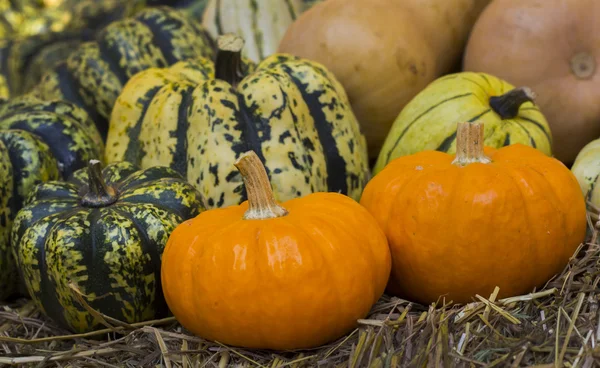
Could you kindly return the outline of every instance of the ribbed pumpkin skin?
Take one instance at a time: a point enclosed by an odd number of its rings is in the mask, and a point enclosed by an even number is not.
[[[210,34],[215,38],[220,35],[228,33],[234,33],[244,38],[246,42],[243,54],[254,62],[258,62],[275,53],[280,42],[287,29],[298,16],[308,7],[304,0],[208,0],[202,19],[202,23]]]
[[[581,188],[582,192],[585,196],[586,200],[590,202],[593,206],[600,208],[600,139],[596,139],[585,146],[578,154],[572,166],[571,170],[577,179]]]
[[[38,137],[25,131],[19,130],[0,130],[0,300],[9,296],[15,291],[18,284],[17,268],[13,259],[10,243],[10,233],[14,218],[22,206],[24,199],[37,184],[51,180],[58,180],[60,176],[58,165],[47,144]]]
[[[508,83],[489,74],[481,73],[464,72],[444,76],[431,83],[408,103],[394,122],[379,154],[374,170],[374,174],[379,172],[393,159],[427,150],[434,150],[455,154],[456,144],[456,128],[458,122],[480,122],[485,124],[485,146],[496,148],[517,143],[536,148],[550,156],[552,151],[552,136],[547,121],[537,106],[530,102],[525,102],[518,111],[518,115],[512,119],[503,119],[490,107],[489,100],[491,96],[498,96],[516,88]]]
[[[15,256],[29,292],[35,302],[46,314],[63,327],[79,332],[88,331],[101,326],[77,301],[69,285],[71,281],[84,294],[89,305],[100,312],[129,323],[165,316],[168,311],[162,293],[160,270],[162,251],[172,230],[180,223],[199,214],[202,209],[200,194],[174,171],[161,166],[139,171],[131,163],[117,163],[106,167],[102,172],[108,186],[114,187],[118,194],[117,202],[96,208],[84,206],[81,201],[85,193],[89,192],[87,170],[78,170],[68,182],[50,182],[37,186],[15,220],[12,233]]]
[[[7,129],[17,129],[26,131],[36,135],[49,146],[51,153],[58,162],[61,176],[66,179],[76,170],[86,166],[87,162],[92,159],[103,159],[104,147],[101,137],[93,123],[82,109],[66,101],[41,101],[32,96],[26,95],[8,101],[0,106],[0,130]]]
[[[283,201],[318,191],[340,192],[358,200],[369,175],[366,142],[348,102],[345,92],[334,76],[319,64],[284,54],[275,54],[261,62],[258,66],[248,65],[250,73],[234,89],[228,82],[214,78],[214,65],[210,60],[203,59],[178,63],[169,69],[152,69],[136,75],[127,85],[117,101],[112,115],[106,153],[107,162],[130,161],[144,167],[163,165],[176,169],[205,196],[209,207],[220,207],[241,203],[246,197],[241,177],[234,166],[235,160],[245,151],[254,150],[265,165],[277,199]]]
[[[134,74],[151,67],[165,67],[185,59],[197,57],[213,57],[213,42],[205,31],[178,11],[167,7],[157,7],[142,10],[136,16],[118,21],[112,23],[97,34],[96,41],[83,43],[64,61],[59,63],[43,77],[34,93],[43,99],[63,99],[74,103],[84,108],[96,123],[102,135],[106,135],[108,118],[115,101],[123,86]]]
[[[500,289],[498,298],[520,295],[531,292],[562,271],[578,247],[585,239],[587,221],[584,201],[574,176],[561,162],[525,145],[516,144],[498,149],[485,147],[485,154],[492,161],[488,163],[473,162],[464,166],[453,164],[454,155],[433,151],[426,151],[395,159],[368,183],[360,203],[372,213],[387,236],[393,260],[392,270],[387,290],[389,294],[424,304],[440,301],[441,296],[456,303],[467,303],[473,301],[475,294],[490,295],[497,285]]]

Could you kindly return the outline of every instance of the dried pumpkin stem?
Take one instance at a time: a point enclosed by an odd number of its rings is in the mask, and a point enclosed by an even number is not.
[[[475,123],[463,122],[458,124],[457,133],[456,156],[452,163],[459,166],[464,166],[473,163],[488,163],[492,161],[484,154],[484,126],[480,123]]]
[[[118,199],[117,194],[114,188],[107,185],[102,174],[102,166],[100,160],[90,160],[88,164],[88,191],[83,196],[81,200],[81,205],[85,207],[102,207],[107,206],[113,203]]]
[[[277,203],[274,198],[270,182],[265,169],[260,159],[254,151],[247,151],[234,164],[241,174],[244,182],[247,194],[249,206],[248,210],[244,213],[244,219],[265,219],[281,217],[287,215],[288,211]]]
[[[225,34],[220,36],[217,39],[218,50],[215,63],[215,76],[216,78],[227,82],[235,88],[244,77],[244,70],[242,61],[241,52],[245,41],[240,37],[234,34]]]
[[[490,97],[489,102],[491,108],[503,119],[510,119],[514,118],[518,115],[521,105],[527,102],[534,102],[535,94],[529,87],[520,87],[511,90],[502,95]]]

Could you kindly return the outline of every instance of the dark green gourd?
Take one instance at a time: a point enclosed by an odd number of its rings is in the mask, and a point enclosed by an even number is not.
[[[99,161],[91,160],[88,168],[77,171],[68,182],[53,181],[42,184],[34,189],[25,206],[17,215],[12,233],[15,256],[30,295],[42,311],[62,326],[77,332],[89,331],[102,326],[77,300],[75,292],[81,292],[88,304],[97,311],[125,322],[131,323],[165,316],[168,310],[162,294],[160,270],[162,252],[172,230],[182,222],[199,214],[204,209],[200,194],[173,170],[165,167],[154,167],[142,170],[127,162],[111,164],[102,169]]]

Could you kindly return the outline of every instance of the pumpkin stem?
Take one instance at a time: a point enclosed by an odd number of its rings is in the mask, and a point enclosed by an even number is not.
[[[486,156],[484,152],[484,126],[480,123],[475,123],[463,122],[458,124],[457,133],[456,156],[452,163],[453,165],[464,166],[474,162],[484,163],[488,163],[492,160]]]
[[[504,94],[499,96],[493,96],[489,98],[489,103],[493,111],[494,111],[503,119],[511,119],[516,117],[522,104],[526,102],[534,102],[535,94],[529,87],[520,87],[511,90]]]
[[[117,201],[118,197],[114,188],[107,185],[102,174],[102,168],[100,160],[90,160],[88,164],[88,191],[83,196],[81,200],[81,205],[85,207],[102,207],[107,206]]]
[[[281,217],[287,215],[288,211],[277,203],[274,198],[273,193],[269,179],[265,169],[260,159],[254,151],[247,151],[234,164],[241,174],[243,179],[247,194],[249,207],[244,215],[243,219],[265,219]]]
[[[232,33],[219,36],[217,40],[218,50],[215,63],[215,76],[216,78],[227,82],[235,88],[244,77],[244,71],[241,54],[244,43],[244,39]]]

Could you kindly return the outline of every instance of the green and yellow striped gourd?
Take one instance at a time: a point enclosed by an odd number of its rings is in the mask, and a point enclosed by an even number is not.
[[[0,301],[14,293],[19,283],[15,263],[12,257],[10,235],[13,220],[21,208],[26,197],[36,185],[49,180],[57,180],[69,175],[75,170],[83,166],[91,159],[101,159],[103,155],[103,146],[100,136],[84,111],[69,103],[61,101],[49,102],[42,102],[29,97],[21,97],[0,104]]]
[[[105,136],[108,126],[108,119],[116,99],[127,81],[136,73],[152,67],[165,67],[186,59],[198,57],[212,58],[214,54],[214,43],[208,34],[197,24],[178,11],[168,7],[153,7],[139,11],[135,16],[115,21],[97,33],[96,40],[83,43],[69,55],[67,59],[55,65],[42,79],[33,92],[42,99],[61,99],[70,101],[84,108],[95,122],[101,134]]]
[[[342,192],[357,200],[370,176],[365,141],[342,86],[335,77],[320,64],[285,54],[274,54],[256,66],[247,60],[243,62],[240,53],[244,40],[231,34],[219,37],[219,51],[215,63],[204,58],[178,63],[167,69],[153,68],[138,74],[130,80],[117,100],[111,117],[106,154],[107,162],[127,160],[143,167],[162,165],[173,167],[198,188],[210,208],[237,204],[246,199],[242,178],[233,165],[243,152],[254,150],[265,164],[277,200],[283,201],[318,191]]]
[[[572,166],[571,170],[579,182],[582,192],[586,199],[589,205],[593,206],[592,210],[596,212],[600,211],[600,139],[596,139],[585,146],[578,154]]]
[[[126,162],[109,165],[102,170],[99,160],[91,160],[88,168],[77,171],[68,182],[60,181],[48,182],[35,187],[23,208],[16,217],[12,233],[14,254],[30,295],[43,312],[61,326],[76,332],[90,331],[104,325],[79,302],[79,298],[101,313],[128,323],[138,322],[166,316],[168,309],[162,293],[160,274],[162,252],[172,230],[180,223],[199,214],[204,209],[199,193],[178,174],[169,168],[157,167],[141,170]]]
[[[288,28],[302,12],[321,0],[208,0],[202,19],[202,23],[214,38],[224,34],[234,33],[245,39],[246,44],[242,55],[253,61],[258,62],[275,53],[280,42]]]
[[[374,174],[380,172],[386,164],[397,157],[409,155],[425,150],[435,150],[451,153],[455,153],[457,128],[458,122],[482,122],[485,127],[485,145],[496,148],[516,143],[527,145],[538,149],[549,156],[552,151],[552,138],[550,128],[543,114],[533,102],[533,92],[526,88],[516,88],[505,81],[484,73],[462,72],[441,77],[430,84],[408,103],[394,122],[379,154],[374,170]]]

